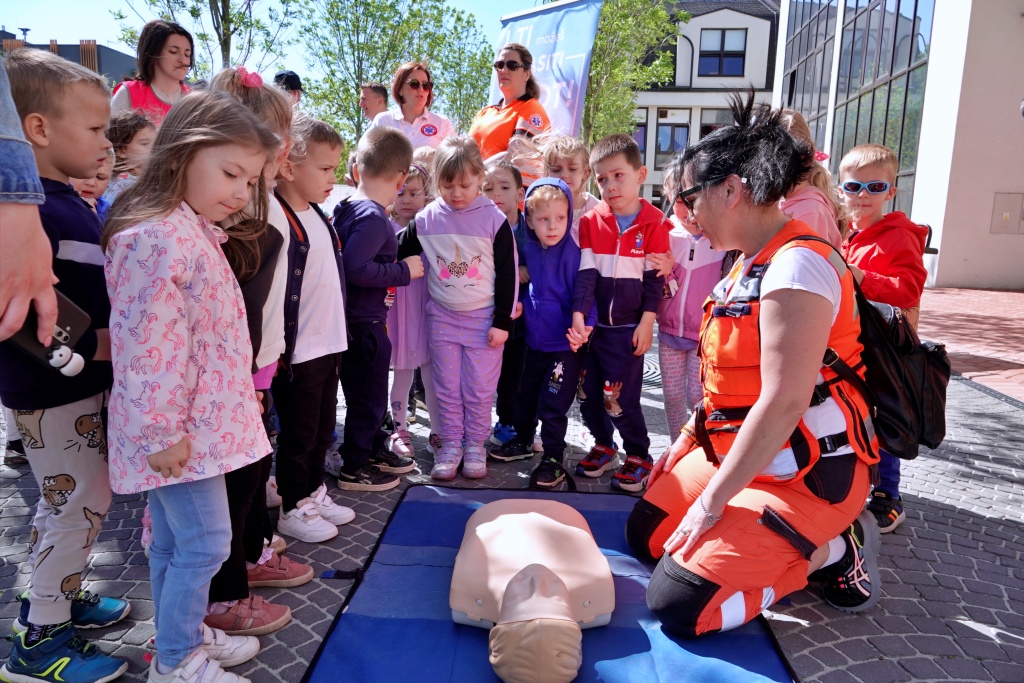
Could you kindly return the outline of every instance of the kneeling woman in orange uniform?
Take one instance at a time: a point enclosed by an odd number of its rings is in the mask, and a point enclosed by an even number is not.
[[[876,603],[880,590],[877,525],[863,510],[878,450],[865,400],[827,366],[835,355],[863,373],[853,279],[841,257],[808,226],[781,213],[777,204],[811,168],[813,151],[793,140],[771,107],[737,97],[732,106],[737,125],[720,128],[685,151],[676,184],[697,225],[716,250],[738,249],[746,256],[714,290],[705,305],[700,342],[703,403],[652,472],[646,495],[637,504],[627,524],[627,538],[638,555],[661,559],[648,586],[647,603],[668,630],[688,637],[737,627],[809,581],[820,583],[825,599],[837,609],[857,613]]]

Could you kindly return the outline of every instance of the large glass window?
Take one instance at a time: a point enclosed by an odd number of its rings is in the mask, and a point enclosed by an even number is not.
[[[833,57],[836,14],[839,0],[791,0],[787,36],[783,102],[784,106],[797,110],[804,116],[818,148],[825,148],[825,131]],[[849,43],[844,56],[845,73],[849,74]],[[838,89],[845,95],[847,79],[842,75]]]
[[[734,122],[730,111],[725,109],[701,109],[700,136],[702,138],[706,136],[718,128],[726,125],[730,125]]]
[[[837,93],[835,127],[831,152],[833,173],[837,172],[840,160],[853,146],[870,142],[884,144],[896,153],[900,163],[897,178],[898,193],[891,208],[909,213],[913,196],[922,113],[935,0],[849,0],[844,17],[841,49],[840,86]],[[845,73],[848,77],[843,89]]]
[[[659,124],[657,128],[657,141],[655,167],[660,170],[668,163],[677,152],[684,150],[688,142],[689,124]]]
[[[641,158],[646,160],[646,150],[647,128],[646,122],[642,122],[637,124],[632,136],[639,147],[641,155]]]
[[[698,76],[705,77],[743,77],[745,69],[746,29],[702,29],[701,34],[698,67]]]

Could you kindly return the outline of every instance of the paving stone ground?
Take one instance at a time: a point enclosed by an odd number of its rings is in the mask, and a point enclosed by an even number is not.
[[[958,379],[950,383],[947,411],[948,436],[940,448],[903,465],[907,520],[896,532],[882,537],[883,596],[877,608],[856,617],[831,609],[810,589],[795,593],[773,608],[770,621],[788,658],[802,680],[825,683],[919,681],[975,681],[1024,682],[1024,419],[1024,409],[983,391],[971,382]],[[256,660],[233,670],[257,683],[299,682],[352,585],[352,581],[318,578],[327,569],[354,569],[363,565],[407,483],[429,483],[429,476],[414,473],[400,489],[384,493],[332,493],[338,502],[354,507],[358,517],[327,544],[290,543],[289,554],[314,566],[318,579],[292,590],[254,589],[255,593],[292,607],[294,619],[284,630],[261,638],[263,650]],[[84,576],[89,590],[131,600],[134,612],[123,623],[88,634],[104,650],[130,660],[126,681],[146,680],[145,644],[154,633],[148,567],[140,544],[143,498],[117,495]],[[26,586],[29,530],[39,491],[27,467],[0,469],[0,629],[17,615],[16,595]],[[669,442],[656,375],[656,355],[647,358],[648,383],[643,398],[655,454]],[[474,486],[525,487],[533,462],[492,464],[490,476]],[[426,420],[412,426],[421,472],[430,472],[426,451]],[[608,491],[608,475],[599,480],[578,481],[582,490]],[[583,438],[576,407],[570,435]],[[579,447],[567,456],[572,464],[582,455]],[[6,657],[10,645],[0,640],[0,656]],[[344,405],[338,411],[339,424],[344,420]]]

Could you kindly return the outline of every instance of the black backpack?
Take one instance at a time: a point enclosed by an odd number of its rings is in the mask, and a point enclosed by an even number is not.
[[[944,440],[946,389],[951,375],[951,365],[943,344],[921,340],[900,309],[886,304],[869,301],[855,282],[857,306],[861,322],[862,363],[865,367],[865,381],[830,348],[826,349],[824,363],[832,368],[841,378],[854,385],[872,408],[873,425],[881,448],[900,459],[913,459],[917,457],[919,444],[935,449]]]

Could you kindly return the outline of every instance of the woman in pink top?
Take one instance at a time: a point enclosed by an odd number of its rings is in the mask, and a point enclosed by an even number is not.
[[[115,87],[111,105],[111,116],[124,111],[134,110],[143,114],[158,127],[172,106],[190,90],[183,82],[194,63],[194,43],[191,34],[178,24],[158,19],[148,22],[141,31],[137,49],[138,73],[137,78],[127,80]]]
[[[260,650],[255,636],[230,636],[204,625],[211,579],[227,557],[232,534],[224,474],[265,457],[272,451],[262,423],[252,378],[252,349],[242,293],[221,247],[227,236],[214,224],[253,203],[258,207],[253,224],[266,226],[265,167],[280,146],[280,139],[238,102],[226,94],[208,91],[188,95],[168,114],[155,139],[152,154],[137,183],[120,195],[112,206],[104,237],[106,283],[112,306],[110,327],[114,378],[109,407],[109,465],[112,490],[121,493],[148,491],[153,540],[150,549],[150,576],[155,608],[156,654],[148,680],[154,682],[242,683],[249,680],[221,673],[220,660],[241,664]]]
[[[815,162],[813,170],[785,197],[780,201],[780,209],[790,217],[804,222],[814,229],[817,235],[829,241],[837,250],[841,250],[848,224],[845,209],[839,202],[832,187],[830,174],[819,162],[829,157],[821,152],[815,152]],[[809,146],[813,151],[814,143],[805,120],[799,112],[785,108],[782,113],[782,121],[787,127],[794,139]]]

